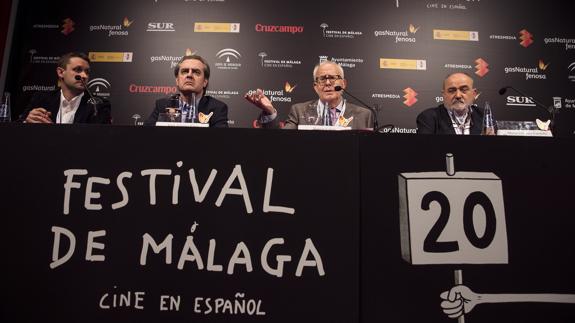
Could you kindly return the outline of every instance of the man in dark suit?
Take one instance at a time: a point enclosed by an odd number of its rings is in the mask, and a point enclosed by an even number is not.
[[[437,107],[426,109],[417,116],[417,134],[442,134],[479,135],[482,131],[483,111],[473,106],[477,95],[477,91],[473,86],[473,79],[466,73],[457,72],[451,74],[444,80],[442,93],[444,102]]]
[[[179,93],[174,96],[162,98],[156,101],[154,109],[143,125],[154,125],[158,120],[160,113],[165,113],[170,109],[176,109],[180,111],[183,117],[191,121],[202,123],[208,123],[210,127],[214,127],[223,128],[228,127],[228,108],[226,104],[210,96],[205,95],[209,83],[210,71],[209,65],[205,59],[197,55],[189,55],[183,57],[179,62],[174,70],[174,74],[177,88]]]
[[[58,79],[59,90],[46,93],[35,93],[19,118],[19,121],[27,123],[90,123],[111,124],[111,106],[109,102],[101,99],[97,104],[93,104],[87,91],[85,85],[89,78],[90,72],[90,60],[86,54],[78,52],[71,52],[61,56],[56,70]]]
[[[336,91],[335,86],[341,86],[344,90],[347,85],[347,81],[345,80],[343,68],[337,63],[330,61],[325,61],[315,66],[313,71],[314,81],[313,85],[319,99],[293,105],[283,126],[283,129],[297,129],[299,125],[325,125],[350,127],[353,129],[368,129],[373,127],[374,117],[370,110],[347,102],[342,98],[342,91]],[[271,102],[261,89],[257,89],[256,91],[246,94],[245,98],[263,111],[258,120],[260,127],[269,128],[276,128],[280,127],[276,110]]]

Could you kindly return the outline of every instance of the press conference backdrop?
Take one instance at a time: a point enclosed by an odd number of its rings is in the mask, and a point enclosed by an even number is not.
[[[33,91],[48,91],[55,88],[55,67],[60,54],[74,50],[89,52],[93,63],[91,90],[112,101],[114,123],[140,125],[151,112],[155,99],[176,92],[172,68],[186,52],[201,55],[209,61],[212,71],[208,93],[229,105],[230,127],[251,127],[259,111],[242,98],[245,92],[263,87],[284,118],[291,104],[316,97],[312,87],[312,70],[315,64],[328,58],[344,66],[350,92],[379,109],[380,124],[394,124],[397,132],[415,132],[415,117],[422,110],[440,103],[442,80],[450,72],[463,71],[473,75],[480,93],[479,104],[490,101],[496,118],[502,120],[530,120],[547,117],[545,112],[535,107],[532,99],[564,109],[575,109],[575,30],[570,25],[575,8],[574,1],[427,0],[423,1],[388,0],[330,1],[203,0],[166,0],[81,2],[68,0],[44,2],[21,0],[19,4],[6,88],[14,94],[14,113],[20,112]],[[506,85],[515,86],[531,97],[526,97],[509,91],[501,97],[497,90]]]

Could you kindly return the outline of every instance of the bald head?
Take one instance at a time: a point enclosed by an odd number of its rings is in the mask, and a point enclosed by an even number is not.
[[[477,92],[474,87],[473,80],[468,74],[460,72],[449,74],[445,80],[444,80],[442,93],[444,101],[444,107],[458,115],[462,115],[469,111],[469,106],[474,103]]]

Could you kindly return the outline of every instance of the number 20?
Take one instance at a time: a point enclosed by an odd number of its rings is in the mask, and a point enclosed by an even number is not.
[[[484,249],[488,247],[493,241],[496,232],[497,222],[494,208],[489,198],[482,192],[477,191],[468,195],[464,203],[463,218],[463,227],[465,235],[471,244],[477,248]],[[421,207],[424,210],[429,210],[431,202],[435,201],[440,204],[441,209],[440,216],[429,232],[424,241],[423,251],[433,253],[442,253],[458,251],[459,247],[458,241],[438,241],[439,237],[447,225],[451,211],[449,200],[443,193],[436,191],[430,191],[422,198]],[[485,211],[486,223],[485,232],[480,238],[475,230],[474,224],[473,211],[476,205],[480,205]]]

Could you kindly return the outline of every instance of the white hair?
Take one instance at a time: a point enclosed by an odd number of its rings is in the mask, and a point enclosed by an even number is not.
[[[313,72],[313,76],[314,82],[316,78],[316,74],[319,68],[324,65],[330,64],[336,66],[336,67],[339,71],[340,74],[343,80],[345,78],[344,75],[344,71],[340,64],[337,63],[329,60],[327,60],[317,64],[314,68]]]

